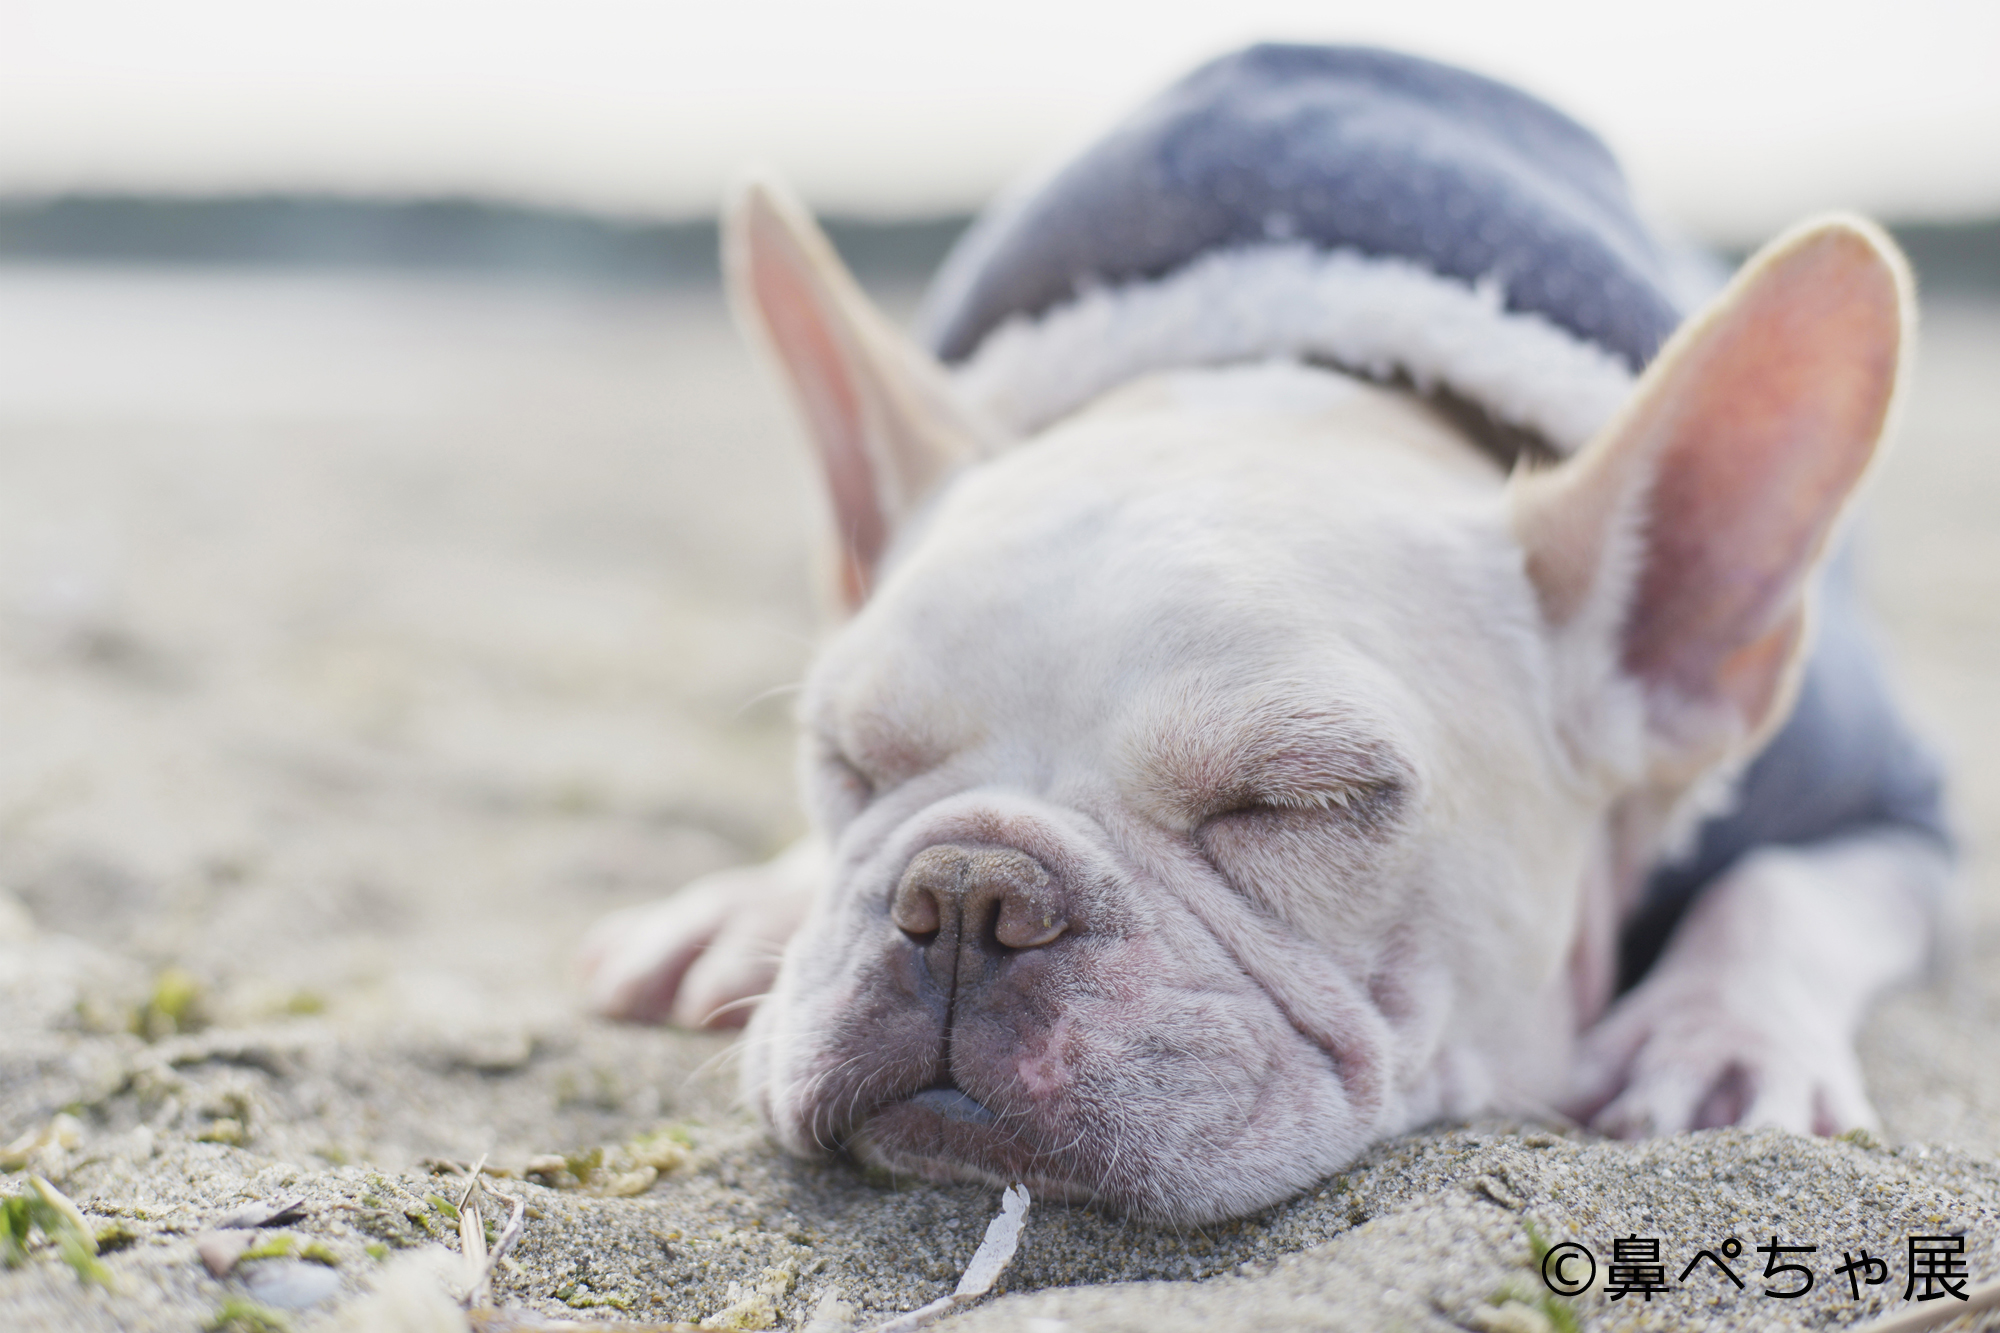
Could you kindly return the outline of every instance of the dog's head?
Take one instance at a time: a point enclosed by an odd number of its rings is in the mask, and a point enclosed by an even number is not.
[[[1031,440],[1004,440],[955,401],[947,374],[869,306],[808,218],[768,186],[741,197],[728,236],[738,305],[791,382],[823,464],[838,536],[835,581],[846,619],[814,666],[803,705],[805,787],[833,851],[831,877],[752,1024],[746,1061],[748,1096],[793,1150],[844,1149],[902,1171],[1006,1180],[1183,1223],[1237,1214],[1275,1201],[1336,1169],[1373,1139],[1435,1115],[1549,1096],[1576,1028],[1609,986],[1611,904],[1704,778],[1737,761],[1783,717],[1807,630],[1809,576],[1880,436],[1896,383],[1908,286],[1892,250],[1865,224],[1837,221],[1796,232],[1763,254],[1653,363],[1620,417],[1574,460],[1509,479],[1413,397],[1303,366],[1192,370],[1130,385]]]

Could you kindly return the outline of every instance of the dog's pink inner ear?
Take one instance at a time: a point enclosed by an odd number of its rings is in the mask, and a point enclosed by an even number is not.
[[[841,334],[828,324],[807,270],[770,211],[753,207],[746,221],[748,232],[745,248],[750,294],[771,344],[788,377],[818,453],[833,509],[839,558],[836,576],[841,599],[852,608],[865,598],[872,571],[887,544],[888,530],[864,433],[866,429],[862,396],[848,369],[859,359],[856,350],[842,345]]]
[[[851,611],[865,598],[895,529],[950,471],[985,450],[991,432],[955,403],[941,366],[897,332],[869,302],[812,219],[773,184],[759,182],[746,187],[731,210],[725,235],[726,269],[740,314],[762,335],[790,386],[820,460],[832,506],[838,552],[836,575],[840,600]]]
[[[1623,596],[1620,655],[1624,668],[1649,689],[1655,726],[1668,734],[1721,722],[1741,736],[1769,723],[1803,640],[1805,584],[1876,448],[1893,398],[1901,356],[1907,281],[1890,243],[1866,223],[1834,220],[1791,234],[1759,253],[1715,303],[1677,334],[1638,385],[1628,409],[1574,462],[1523,486],[1517,519],[1546,608],[1558,624],[1605,596]]]

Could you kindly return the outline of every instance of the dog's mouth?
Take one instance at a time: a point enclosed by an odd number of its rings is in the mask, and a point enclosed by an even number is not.
[[[906,1099],[909,1105],[931,1112],[949,1121],[978,1125],[991,1125],[997,1121],[997,1114],[952,1082],[948,1081],[919,1090]]]
[[[1039,1117],[1003,1092],[1000,1099],[981,1099],[945,1071],[924,1086],[875,1104],[842,1139],[844,1147],[857,1158],[935,1179],[994,1178],[1020,1179],[1051,1165],[1033,1145],[1040,1137],[1030,1126]]]
[[[857,1160],[936,1182],[975,1180],[991,1183],[1025,1183],[1039,1196],[1088,1201],[1100,1192],[1091,1182],[1103,1173],[1093,1169],[1090,1152],[1052,1155],[1040,1149],[1033,1121],[1040,1118],[1025,1109],[989,1106],[948,1077],[876,1106],[844,1140],[844,1146]]]

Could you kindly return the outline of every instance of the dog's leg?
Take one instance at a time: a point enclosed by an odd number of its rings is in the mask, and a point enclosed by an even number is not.
[[[806,838],[770,862],[718,872],[694,881],[670,898],[609,914],[592,928],[582,949],[590,1005],[605,1016],[639,1022],[668,1022],[687,1027],[741,1026],[747,1019],[752,1001],[768,989],[784,946],[802,920],[825,873],[826,849],[817,838]]]
[[[1572,1110],[1601,1132],[1627,1137],[1731,1124],[1830,1134],[1875,1124],[1852,1041],[1871,998],[1917,970],[1929,949],[1950,863],[1935,841],[1908,832],[1873,830],[1809,846],[1755,850],[1700,894],[1653,969],[1581,1042]]]

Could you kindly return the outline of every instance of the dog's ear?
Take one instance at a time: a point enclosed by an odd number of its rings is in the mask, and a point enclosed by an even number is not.
[[[1545,616],[1558,629],[1611,645],[1608,663],[1643,691],[1654,782],[1683,780],[1766,734],[1787,713],[1803,652],[1810,575],[1877,448],[1895,395],[1910,322],[1910,283],[1904,262],[1884,233],[1858,219],[1834,218],[1800,227],[1759,252],[1711,305],[1679,330],[1641,378],[1621,414],[1578,456],[1557,468],[1516,479],[1513,518]]]
[[[852,611],[866,598],[893,532],[951,471],[993,450],[996,434],[955,401],[943,367],[899,332],[865,296],[809,213],[782,187],[767,179],[753,179],[739,189],[728,211],[723,235],[725,273],[738,318],[771,353],[789,385],[822,465],[835,523],[837,590],[845,610]]]

